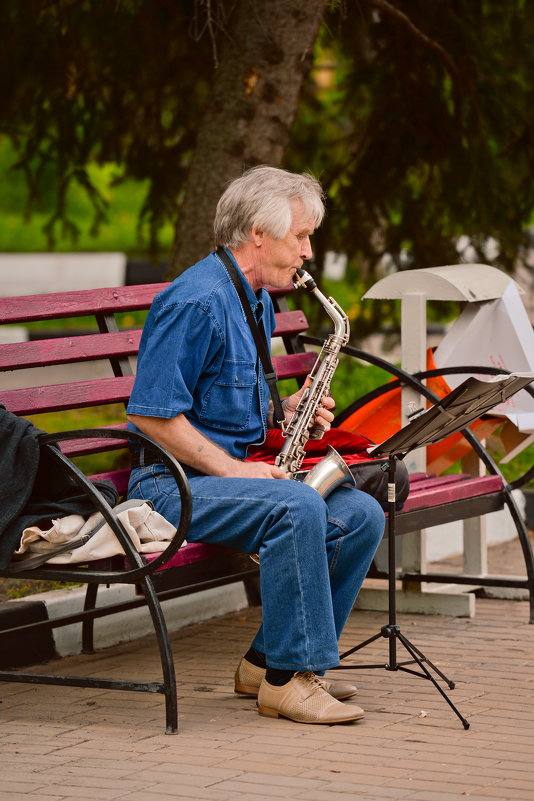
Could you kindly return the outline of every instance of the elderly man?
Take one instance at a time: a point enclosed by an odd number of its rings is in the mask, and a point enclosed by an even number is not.
[[[181,462],[189,479],[193,501],[192,523],[186,539],[230,546],[260,557],[263,623],[234,675],[236,692],[258,697],[259,714],[285,717],[298,722],[331,724],[357,720],[365,715],[358,705],[340,703],[357,691],[350,682],[325,680],[321,674],[339,663],[338,640],[383,533],[384,515],[375,499],[349,486],[340,486],[325,499],[313,488],[288,477],[282,469],[266,462],[246,461],[248,447],[262,443],[273,420],[273,408],[253,337],[236,290],[224,262],[228,257],[239,275],[257,323],[261,320],[269,339],[275,327],[274,310],[265,286],[286,287],[295,272],[312,254],[310,237],[325,215],[321,187],[311,176],[294,174],[263,165],[249,170],[229,185],[218,203],[214,224],[217,251],[191,267],[155,298],[143,331],[136,380],[128,408],[129,423],[161,444]],[[152,500],[156,510],[173,523],[178,521],[180,500],[173,480],[163,463],[147,463],[141,452],[132,471],[128,497]],[[327,396],[317,414],[316,422],[328,429],[333,419],[333,400]],[[289,421],[303,389],[283,401],[284,413]]]

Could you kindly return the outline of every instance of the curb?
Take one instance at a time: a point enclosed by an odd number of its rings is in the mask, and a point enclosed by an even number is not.
[[[27,635],[21,633],[3,638],[0,656],[0,667],[5,669],[29,666],[55,658],[81,653],[81,623],[75,623]],[[196,623],[248,607],[247,597],[242,581],[233,584],[202,591],[166,601],[162,605],[168,631],[172,632]],[[85,598],[85,586],[79,588],[54,590],[0,603],[0,630],[45,620],[49,620],[82,611]],[[154,634],[150,613],[145,606],[95,619],[94,630],[94,640],[95,650],[134,640]],[[132,585],[116,584],[109,587],[99,587],[97,607],[135,599],[135,589]]]
[[[2,638],[2,647],[0,651],[0,669],[17,668],[51,659],[56,655],[53,637],[51,630],[41,630],[33,633],[31,637],[26,637],[24,633],[9,635]],[[48,619],[46,604],[40,600],[36,600],[38,596],[30,596],[25,603],[8,601],[0,603],[0,628],[8,629]]]

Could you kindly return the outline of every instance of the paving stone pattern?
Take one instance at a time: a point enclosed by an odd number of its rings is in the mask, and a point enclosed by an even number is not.
[[[214,801],[289,799],[312,801],[390,801],[463,801],[467,796],[480,801],[534,801],[534,625],[528,625],[528,602],[477,598],[475,619],[467,619],[403,614],[397,617],[402,631],[457,687],[447,693],[472,726],[467,731],[429,680],[380,668],[342,671],[342,677],[354,679],[360,688],[356,701],[367,711],[364,721],[338,726],[310,726],[258,716],[254,701],[233,694],[233,674],[238,660],[249,644],[260,620],[260,609],[248,609],[191,626],[171,635],[179,685],[179,735],[164,735],[164,702],[160,695],[13,684],[0,684],[0,801],[158,801],[207,799]],[[159,680],[160,666],[153,637],[104,649],[93,656],[76,656],[48,663],[47,672],[87,674],[92,662],[95,675]],[[343,651],[377,633],[387,621],[382,612],[353,612],[340,643]],[[490,548],[490,564],[520,575],[523,569],[518,543]],[[354,664],[387,664],[389,642],[383,638],[351,658]],[[403,648],[398,645],[398,660],[405,658]]]
[[[478,801],[502,799],[534,800],[534,626],[528,624],[527,602],[478,599],[475,619],[399,615],[401,629],[457,686],[449,695],[472,725],[467,731],[428,680],[382,668],[344,671],[344,677],[354,677],[359,687],[358,703],[366,709],[365,721],[339,726],[310,726],[258,716],[254,701],[233,695],[233,674],[238,656],[247,648],[260,618],[259,608],[231,614],[178,631],[172,638],[180,687],[180,734],[165,736],[163,698],[155,695],[9,684],[0,686],[0,801],[112,801],[168,801],[172,799],[253,800],[282,798],[312,801],[356,799],[423,801],[458,801],[470,795]],[[99,675],[159,677],[159,664],[152,637],[101,651],[92,657],[76,656],[50,663],[49,672],[84,672],[90,659]],[[350,647],[375,633],[385,622],[382,612],[354,612],[343,636],[342,647]],[[359,653],[359,663],[387,663],[389,642],[382,638]]]

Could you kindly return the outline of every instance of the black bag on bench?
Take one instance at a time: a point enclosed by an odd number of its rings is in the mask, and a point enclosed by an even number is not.
[[[355,433],[333,428],[326,432],[321,440],[308,440],[305,446],[305,456],[300,470],[305,473],[326,455],[327,446],[331,445],[343,458],[353,475],[358,489],[371,495],[377,499],[386,512],[388,508],[388,470],[383,468],[389,463],[387,459],[370,457],[366,450],[375,444],[363,436]],[[250,446],[248,459],[252,461],[264,461],[272,464],[283,447],[285,441],[281,430],[269,429],[263,446]],[[404,463],[400,460],[396,466],[396,498],[397,510],[401,509],[408,496],[410,487],[408,471]]]

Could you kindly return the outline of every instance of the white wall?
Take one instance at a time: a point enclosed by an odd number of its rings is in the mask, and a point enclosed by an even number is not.
[[[43,253],[15,254],[1,253],[0,258],[0,296],[4,297],[117,286],[124,286],[126,271],[126,255],[122,253]]]

